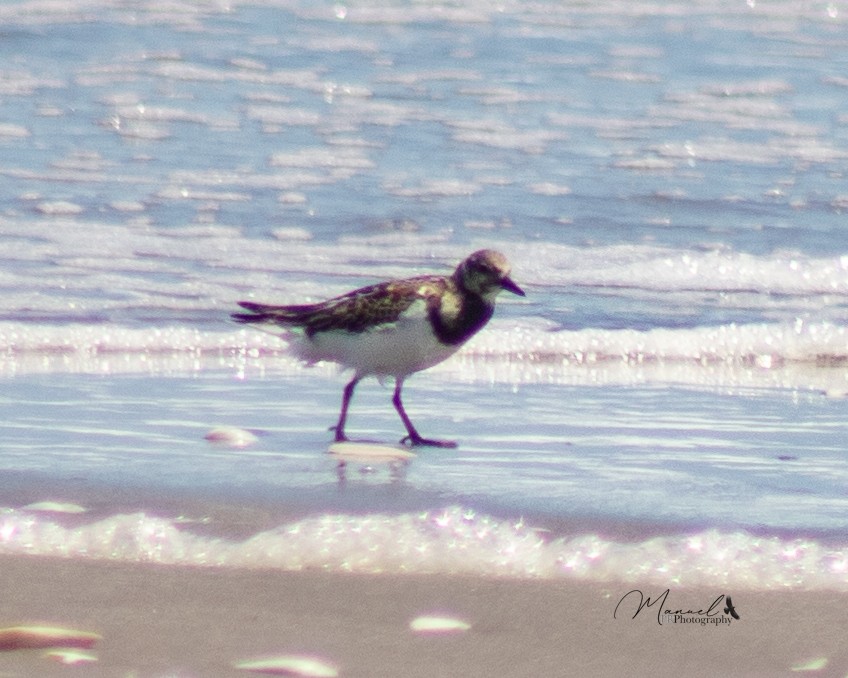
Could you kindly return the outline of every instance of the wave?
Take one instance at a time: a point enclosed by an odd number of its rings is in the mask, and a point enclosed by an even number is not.
[[[719,243],[702,242],[688,249],[650,245],[618,245],[573,247],[548,244],[519,247],[520,270],[530,272],[532,282],[585,287],[599,287],[652,290],[670,292],[683,291],[750,292],[766,294],[801,295],[827,294],[848,295],[848,255],[817,257],[797,251],[782,250],[761,254],[740,252]]]
[[[115,225],[102,228],[102,252],[80,241],[70,223],[66,229],[38,228],[16,234],[21,241],[0,276],[0,375],[50,372],[183,374],[214,368],[244,374],[301,370],[279,338],[250,330],[237,330],[226,321],[237,300],[252,297],[283,303],[324,298],[379,279],[450,269],[465,252],[488,245],[505,251],[513,263],[513,275],[528,292],[527,300],[504,299],[492,323],[454,358],[431,372],[462,379],[517,383],[667,383],[808,388],[844,394],[848,385],[839,372],[848,362],[848,254],[822,257],[788,249],[753,255],[706,241],[682,248],[651,244],[582,246],[496,239],[458,244],[449,236],[380,231],[327,243],[285,230],[269,238],[247,238],[237,229],[218,226],[136,229]],[[31,258],[49,260],[49,275]],[[32,249],[36,235],[43,250]],[[192,249],[179,248],[188,237]]]
[[[770,307],[769,296],[828,296],[831,305],[844,305],[848,292],[848,254],[817,257],[800,251],[781,250],[760,254],[737,251],[720,243],[701,242],[683,247],[652,245],[565,245],[547,241],[531,242],[492,238],[460,244],[445,236],[426,236],[416,232],[344,237],[333,243],[318,242],[302,229],[279,229],[269,238],[247,238],[236,228],[219,226],[165,227],[140,232],[127,226],[68,222],[58,229],[51,221],[14,228],[4,223],[4,234],[11,240],[0,260],[4,265],[0,275],[0,320],[113,318],[148,321],[151,310],[186,313],[228,308],[246,293],[271,295],[282,303],[326,296],[386,278],[452,270],[458,261],[472,250],[489,246],[506,252],[513,265],[513,276],[531,291],[531,299],[548,302],[548,293],[614,290],[647,290],[666,293],[701,291],[729,294],[750,293],[764,296],[758,301],[745,296],[745,303]],[[728,304],[728,299],[711,297],[712,304]],[[89,238],[79,237],[84,228]]]
[[[799,320],[791,324],[737,324],[679,329],[655,328],[647,331],[594,329],[558,330],[540,318],[516,322],[497,321],[462,349],[457,356],[430,371],[445,378],[500,383],[675,383],[709,385],[809,388],[840,395],[848,391],[844,369],[848,362],[848,328],[827,322],[809,323]],[[0,376],[57,372],[105,374],[146,373],[179,375],[208,370],[225,370],[241,376],[300,372],[302,365],[286,352],[286,343],[274,335],[248,330],[218,332],[180,326],[147,329],[78,324],[56,326],[21,323],[0,323]]]
[[[848,545],[829,545],[815,539],[764,537],[742,531],[724,532],[714,529],[683,535],[660,536],[633,542],[611,540],[593,533],[558,537],[519,521],[498,519],[461,506],[452,506],[435,510],[404,514],[323,514],[288,523],[238,541],[195,534],[178,521],[138,513],[117,515],[67,528],[57,520],[36,511],[9,508],[0,510],[0,553],[51,556],[208,567],[293,570],[314,569],[338,572],[407,574],[459,574],[494,577],[555,579],[566,578],[600,582],[619,581],[667,586],[672,581],[678,586],[710,585],[749,590],[848,590]]]

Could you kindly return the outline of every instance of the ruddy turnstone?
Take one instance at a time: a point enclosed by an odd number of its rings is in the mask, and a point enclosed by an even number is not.
[[[276,306],[243,301],[238,304],[249,312],[231,315],[236,322],[281,328],[295,355],[311,364],[321,361],[335,362],[354,371],[354,376],[344,389],[340,414],[335,429],[335,441],[346,441],[345,428],[348,411],[355,387],[364,376],[395,377],[393,403],[408,433],[401,443],[447,447],[455,447],[457,443],[423,438],[414,427],[403,406],[401,392],[404,381],[410,374],[433,366],[449,357],[486,324],[493,314],[496,297],[502,289],[524,297],[524,291],[509,277],[510,266],[505,256],[497,251],[486,249],[473,253],[460,263],[451,275],[426,275],[384,282],[361,288],[323,302],[304,305]]]

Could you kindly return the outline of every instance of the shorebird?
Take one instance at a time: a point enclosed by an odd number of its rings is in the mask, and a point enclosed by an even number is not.
[[[241,301],[238,305],[250,312],[231,314],[234,321],[261,326],[270,326],[289,342],[292,353],[310,364],[327,360],[353,370],[353,377],[344,388],[340,414],[335,428],[335,441],[346,441],[345,427],[350,403],[357,384],[366,376],[393,377],[395,381],[393,403],[408,433],[400,442],[416,446],[456,447],[456,442],[424,438],[417,432],[404,408],[400,392],[408,375],[436,365],[449,357],[486,324],[493,315],[496,296],[504,289],[522,297],[526,293],[509,277],[510,266],[505,256],[496,250],[485,249],[473,253],[461,262],[451,275],[426,275],[387,281],[364,287],[319,303],[280,306]]]

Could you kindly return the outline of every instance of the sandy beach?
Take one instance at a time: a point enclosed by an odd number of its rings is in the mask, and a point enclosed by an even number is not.
[[[466,577],[353,575],[327,573],[214,570],[35,557],[0,557],[0,626],[37,622],[94,631],[103,636],[94,649],[98,662],[72,668],[42,658],[43,650],[14,650],[0,653],[0,676],[230,676],[254,674],[233,668],[233,662],[271,654],[300,654],[320,657],[337,666],[342,677],[541,676],[590,675],[710,676],[728,671],[739,676],[799,675],[797,669],[827,658],[826,666],[800,675],[846,675],[848,656],[844,641],[848,604],[846,594],[787,592],[732,592],[739,620],[719,625],[657,623],[656,606],[631,617],[637,606],[627,599],[614,619],[615,604],[635,586],[624,583],[602,585],[570,582],[493,580]],[[448,635],[415,635],[407,625],[416,616],[433,612],[453,615],[471,623],[470,631]],[[671,607],[707,608],[721,591],[672,589],[667,600]],[[644,590],[645,595],[657,596],[663,592]]]

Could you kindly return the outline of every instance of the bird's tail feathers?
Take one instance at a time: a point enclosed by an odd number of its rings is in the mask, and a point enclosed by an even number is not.
[[[256,324],[267,323],[286,326],[295,326],[305,322],[312,310],[312,306],[277,306],[245,301],[239,301],[239,305],[250,313],[237,313],[231,314],[231,318],[238,323]]]

